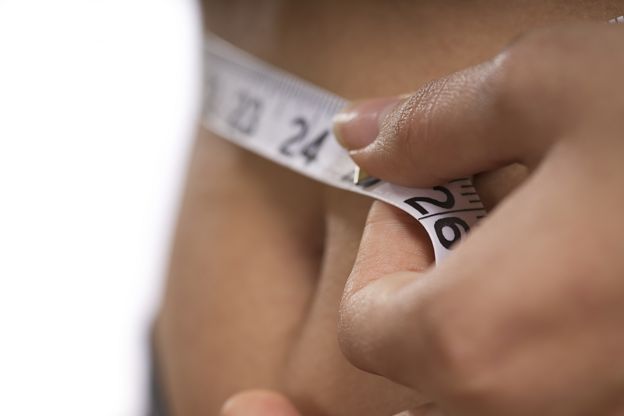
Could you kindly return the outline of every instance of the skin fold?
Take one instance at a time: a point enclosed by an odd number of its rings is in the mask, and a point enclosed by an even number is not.
[[[155,342],[166,399],[174,415],[216,415],[229,397],[247,389],[267,389],[282,392],[303,415],[391,415],[410,408],[417,415],[431,410],[430,402],[438,397],[438,390],[422,391],[399,377],[392,377],[372,365],[355,365],[345,357],[338,341],[340,304],[347,279],[353,267],[371,203],[368,199],[323,186],[236,147],[200,128],[187,175],[186,190],[180,213],[167,284],[156,325]],[[624,2],[607,1],[314,1],[205,1],[205,26],[211,31],[267,61],[350,100],[373,96],[390,96],[413,91],[432,80],[490,59],[521,34],[541,26],[589,21],[603,22],[624,12]],[[399,265],[425,270],[433,260],[427,236],[417,223],[394,211],[391,230],[383,229],[398,243],[396,252],[383,251],[383,244],[370,252],[384,252],[383,256],[373,256],[366,268],[389,273]],[[529,162],[520,159],[514,164],[477,176],[476,185],[486,205],[492,207],[525,179]],[[402,256],[417,254],[418,264],[406,262]]]

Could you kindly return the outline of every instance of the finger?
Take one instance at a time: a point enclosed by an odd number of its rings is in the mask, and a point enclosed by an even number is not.
[[[395,416],[447,416],[440,408],[433,404],[424,407],[420,407],[415,409],[407,410],[401,412],[394,415]]]
[[[236,394],[226,401],[220,412],[221,416],[300,416],[294,406],[283,396],[275,392],[260,390],[250,390]]]
[[[400,271],[409,271],[422,272],[433,263],[434,257],[431,241],[423,226],[414,220],[412,216],[397,208],[380,201],[375,201],[372,205],[367,218],[357,256],[346,288],[346,292],[355,292],[372,281],[385,275]]]
[[[438,185],[452,179],[489,170],[516,162],[533,164],[547,146],[556,126],[543,125],[539,111],[524,103],[535,88],[524,88],[523,72],[514,67],[522,63],[522,48],[513,47],[487,62],[428,83],[409,96],[381,98],[357,102],[336,116],[334,127],[337,138],[349,151],[354,161],[369,174],[401,185],[414,186]],[[535,96],[531,102],[548,106],[547,101]]]
[[[341,303],[339,326],[339,341],[344,353],[353,364],[365,370],[386,375],[397,373],[390,366],[402,366],[401,360],[406,358],[396,354],[386,355],[390,350],[386,347],[404,344],[399,339],[413,323],[399,318],[403,318],[401,297],[402,287],[416,279],[432,264],[434,258],[430,240],[423,227],[404,212],[383,202],[375,201],[372,206],[364,230],[358,254],[346,286]],[[393,357],[398,358],[397,362],[392,361]]]

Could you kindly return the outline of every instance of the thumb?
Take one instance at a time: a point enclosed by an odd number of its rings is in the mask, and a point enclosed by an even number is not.
[[[291,403],[283,396],[274,392],[262,390],[248,390],[234,395],[225,402],[220,412],[220,416],[301,416]]]
[[[433,262],[433,252],[429,238],[421,225],[400,209],[375,200],[369,213],[355,263],[346,285],[340,307],[338,334],[340,346],[347,359],[355,366],[365,371],[383,375],[410,387],[415,386],[395,375],[411,367],[410,359],[406,359],[411,353],[403,354],[402,346],[406,345],[406,334],[413,333],[416,322],[412,319],[405,319],[415,300],[406,294],[405,288],[420,278]],[[425,396],[420,396],[421,404],[429,402]]]
[[[534,116],[524,104],[524,88],[518,88],[509,68],[516,60],[507,57],[507,52],[492,60],[428,83],[410,95],[356,101],[334,117],[334,132],[341,145],[348,149],[353,160],[368,174],[400,185],[422,187],[437,185],[462,177],[508,165],[514,162],[533,164],[531,157],[540,155],[546,145],[544,126],[533,120]]]

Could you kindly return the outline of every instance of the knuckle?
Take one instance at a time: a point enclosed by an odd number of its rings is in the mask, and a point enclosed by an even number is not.
[[[494,58],[493,62],[497,71],[494,80],[498,84],[496,89],[499,93],[500,102],[507,108],[526,110],[531,108],[530,102],[541,96],[542,90],[540,84],[544,79],[545,75],[544,61],[551,56],[546,50],[545,45],[539,39],[545,35],[531,32],[519,37],[501,53]]]
[[[566,51],[570,50],[569,39],[559,29],[538,29],[520,36],[490,62],[492,66],[491,76],[496,104],[497,117],[508,125],[517,124],[519,128],[511,129],[518,132],[530,128],[532,141],[543,143],[548,138],[556,135],[555,129],[559,126],[558,122],[576,100],[570,96],[572,89],[566,74],[572,58]],[[552,112],[557,112],[559,116],[553,117]]]
[[[416,91],[388,116],[381,126],[379,139],[380,147],[380,153],[385,160],[393,165],[397,177],[416,178],[419,182],[437,184],[442,183],[444,178],[433,177],[431,166],[436,158],[429,157],[436,154],[435,148],[439,143],[436,119],[438,115],[438,110],[447,90],[447,78],[430,81]],[[396,163],[398,159],[402,163]]]
[[[339,346],[344,356],[356,367],[369,372],[372,368],[370,343],[367,339],[367,319],[361,311],[365,307],[363,304],[365,300],[362,295],[363,288],[358,290],[347,290],[343,296],[340,306],[337,332]]]
[[[372,283],[360,289],[346,291],[340,304],[338,324],[338,340],[341,351],[347,360],[356,367],[365,371],[392,377],[397,373],[393,363],[392,357],[398,343],[396,327],[394,323],[391,297],[389,291]]]
[[[402,142],[404,148],[408,154],[417,156],[431,148],[434,143],[436,134],[437,133],[435,120],[443,97],[447,88],[448,78],[441,79],[428,82],[413,94],[404,105],[399,115],[398,128],[399,137]]]
[[[580,25],[557,26],[532,30],[519,36],[491,61],[501,110],[529,117],[522,120],[548,127],[558,127],[549,123],[545,120],[573,121],[578,117],[585,114],[609,96],[621,95],[621,91],[616,91],[613,81],[618,78],[624,64],[624,59],[619,54],[613,55],[612,50],[617,45],[621,45],[623,38],[622,31],[607,25],[579,24]],[[551,117],[554,112],[558,117]]]

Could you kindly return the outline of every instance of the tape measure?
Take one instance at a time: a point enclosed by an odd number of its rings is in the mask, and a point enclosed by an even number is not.
[[[204,127],[235,144],[294,171],[330,186],[369,196],[400,208],[418,220],[425,228],[433,243],[436,261],[443,259],[449,252],[486,213],[470,178],[462,178],[428,189],[402,187],[370,177],[353,182],[353,177],[359,177],[358,168],[343,148],[339,146],[332,132],[332,117],[348,103],[341,98],[262,61],[213,35],[206,37],[204,56],[205,72],[204,110],[202,119]],[[610,24],[624,24],[624,17],[620,16],[609,20]]]
[[[609,20],[608,23],[611,24],[624,24],[624,16],[619,16]]]
[[[432,240],[436,261],[442,260],[486,212],[470,178],[462,178],[428,189],[402,187],[370,177],[354,182],[353,177],[357,175],[357,167],[348,154],[337,142],[332,132],[332,117],[348,103],[343,99],[266,63],[219,38],[211,35],[205,41],[205,90],[202,122],[205,128],[237,145],[294,171],[330,186],[372,197],[398,207],[418,220],[425,228]]]

